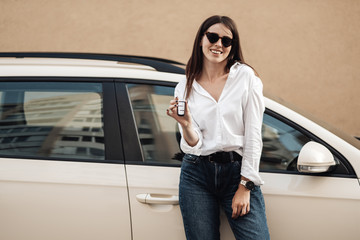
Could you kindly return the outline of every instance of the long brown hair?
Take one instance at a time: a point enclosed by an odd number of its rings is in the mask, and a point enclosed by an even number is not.
[[[194,43],[192,54],[187,64],[185,72],[187,80],[186,87],[186,100],[190,95],[192,87],[193,81],[200,76],[202,71],[203,65],[203,55],[202,50],[200,45],[202,38],[209,27],[215,24],[220,23],[224,24],[227,28],[231,30],[233,37],[232,47],[227,60],[228,61],[226,66],[229,70],[232,65],[236,62],[239,62],[245,64],[240,44],[240,40],[236,25],[234,21],[230,17],[224,16],[214,15],[205,20],[201,25],[197,33]]]

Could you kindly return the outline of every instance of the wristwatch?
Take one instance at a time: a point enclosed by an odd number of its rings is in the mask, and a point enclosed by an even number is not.
[[[244,187],[251,191],[254,190],[255,186],[254,182],[250,181],[241,180],[240,183],[241,185],[246,186]]]

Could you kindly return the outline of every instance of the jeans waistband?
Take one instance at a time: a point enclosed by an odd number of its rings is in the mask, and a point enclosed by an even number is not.
[[[228,152],[220,151],[222,152],[218,152],[205,156],[200,156],[201,159],[203,159],[207,160],[211,162],[220,163],[227,163],[236,161],[240,161],[242,160],[242,156],[235,152],[234,151]]]

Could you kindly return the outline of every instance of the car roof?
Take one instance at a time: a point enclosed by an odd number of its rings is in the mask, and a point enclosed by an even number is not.
[[[97,60],[118,62],[131,63],[144,65],[152,67],[158,71],[184,74],[184,64],[182,63],[171,60],[160,58],[140,56],[128,55],[110,54],[88,53],[82,53],[60,52],[0,52],[0,58],[43,58],[66,59],[93,60]]]
[[[166,59],[134,56],[125,55],[103,54],[81,53],[21,53],[0,53],[0,76],[9,77],[32,76],[85,77],[115,78],[119,77],[124,78],[142,78],[152,80],[179,81],[185,72],[184,68],[184,64]],[[171,77],[166,75],[171,73]]]

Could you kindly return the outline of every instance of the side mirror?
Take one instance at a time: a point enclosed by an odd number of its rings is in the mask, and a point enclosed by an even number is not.
[[[310,141],[304,145],[300,151],[298,159],[297,168],[299,172],[308,173],[320,173],[327,172],[336,165],[336,163],[332,154],[327,148],[320,144],[316,142]]]

